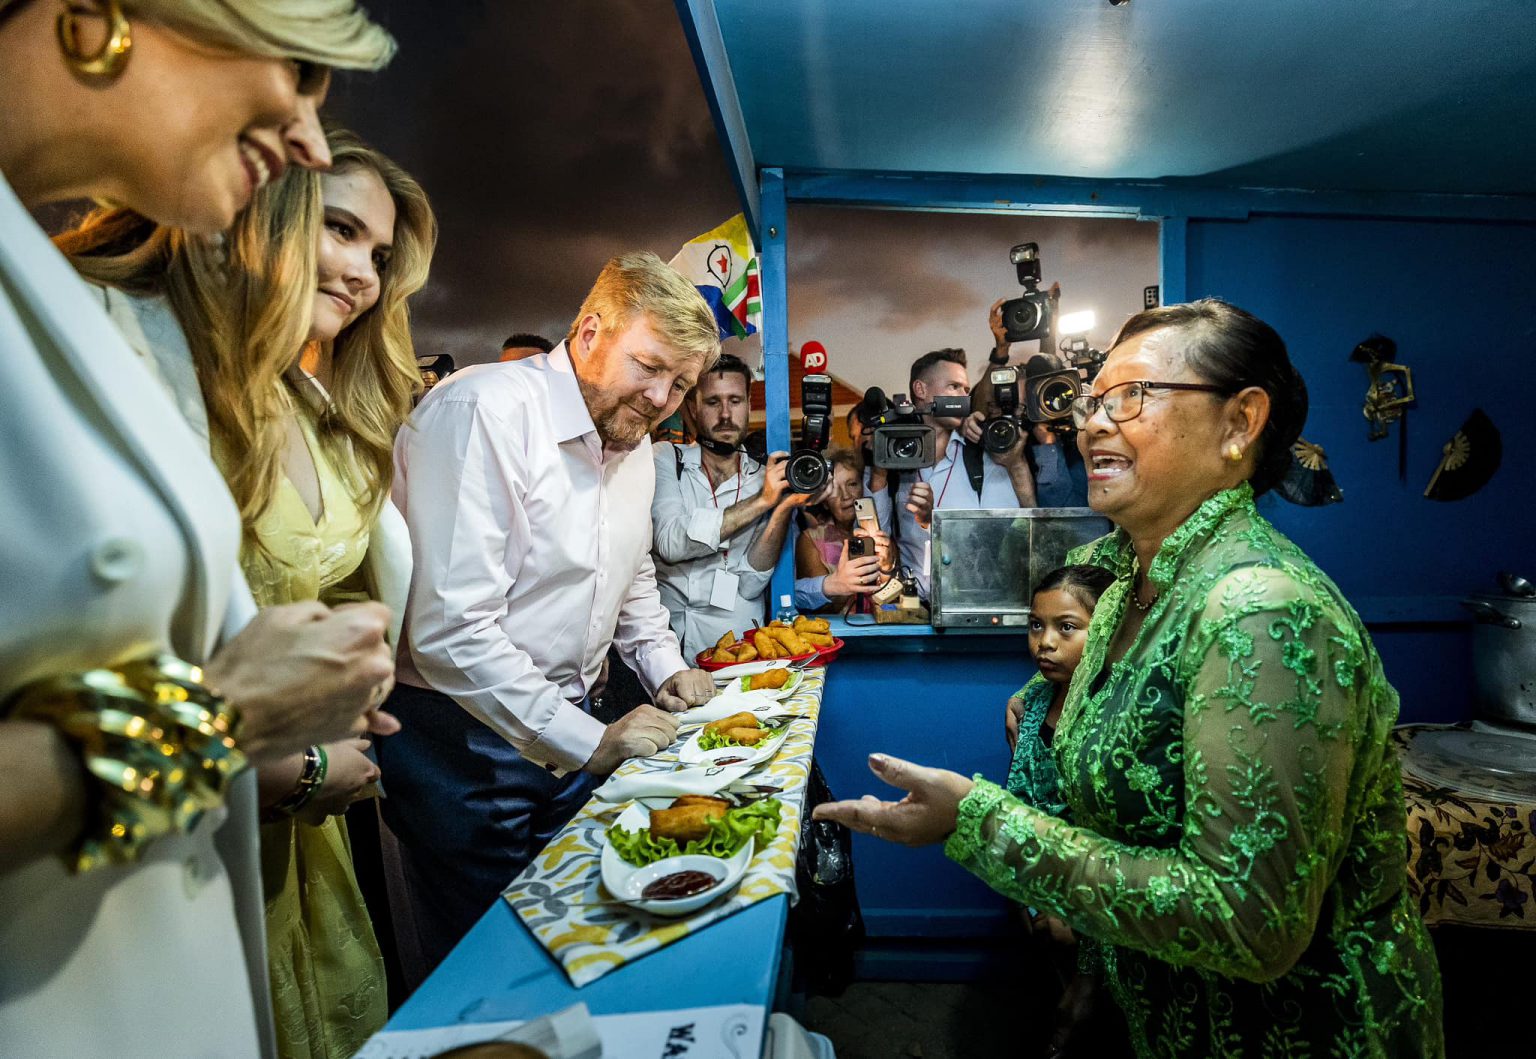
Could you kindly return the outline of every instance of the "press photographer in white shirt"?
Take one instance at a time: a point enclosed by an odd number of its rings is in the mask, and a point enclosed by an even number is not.
[[[871,465],[866,472],[866,492],[874,499],[882,530],[898,537],[900,564],[916,574],[921,594],[927,597],[932,513],[935,509],[970,509],[1035,507],[1035,487],[1022,442],[1000,455],[983,452],[967,465],[965,451],[969,443],[961,434],[964,419],[924,415],[924,421],[936,430],[936,462],[930,467],[912,471],[890,472]],[[971,389],[964,350],[948,347],[925,354],[913,362],[909,375],[909,393],[914,404],[921,408],[940,396],[968,396]],[[893,504],[891,477],[898,475]]]
[[[474,366],[454,374],[425,398],[397,440],[395,498],[411,531],[415,564],[393,705],[401,711],[402,733],[378,743],[379,762],[390,782],[382,812],[399,843],[414,919],[415,944],[427,969],[441,958],[585,801],[593,784],[627,758],[648,756],[671,744],[678,728],[673,713],[713,696],[714,682],[684,661],[658,594],[650,552],[654,473],[649,432],[672,412],[719,353],[714,315],[694,287],[652,253],[617,257],[604,268],[566,338],[554,351],[511,363]],[[655,698],[610,725],[591,716],[589,697],[611,643]]]
[[[773,453],[765,466],[743,453],[740,447],[750,422],[752,370],[737,357],[724,353],[683,401],[699,438],[695,445],[656,444],[654,451],[656,488],[652,509],[653,551],[661,598],[671,615],[671,627],[680,640],[685,658],[692,658],[730,631],[741,631],[765,619],[765,594],[794,511],[818,499],[814,496],[789,491],[785,475],[785,453]]]

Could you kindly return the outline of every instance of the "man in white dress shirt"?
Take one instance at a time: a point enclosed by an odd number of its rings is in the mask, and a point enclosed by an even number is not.
[[[403,732],[379,743],[380,766],[389,778],[383,813],[400,846],[416,937],[402,936],[402,953],[435,965],[583,803],[595,782],[627,758],[648,756],[673,743],[677,725],[671,713],[704,701],[715,692],[711,679],[685,663],[658,595],[650,551],[654,476],[648,432],[671,413],[719,352],[712,311],[689,283],[652,254],[630,254],[608,262],[564,341],[547,355],[459,371],[425,398],[397,439],[394,498],[410,527],[415,563],[392,709],[398,710]],[[588,696],[611,642],[652,693],[655,701],[606,726],[590,714]]]
[[[714,645],[728,630],[738,632],[764,620],[764,597],[793,512],[816,497],[789,491],[785,474],[786,453],[772,453],[766,466],[743,454],[740,447],[750,422],[751,369],[739,358],[725,353],[684,399],[699,439],[696,445],[657,444],[654,448],[656,491],[652,507],[653,551],[662,599],[687,659]]]

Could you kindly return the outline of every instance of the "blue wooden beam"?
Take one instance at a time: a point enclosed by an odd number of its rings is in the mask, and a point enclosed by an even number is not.
[[[693,57],[719,140],[724,150],[733,181],[754,239],[760,246],[761,209],[757,194],[756,165],[713,0],[674,0]]]
[[[1330,191],[1278,188],[1208,187],[1185,183],[1164,183],[1015,175],[839,172],[786,170],[787,197],[793,202],[913,210],[1155,218],[1176,217],[1245,219],[1254,214],[1340,215],[1394,218],[1536,221],[1536,196]]]
[[[764,168],[759,177],[759,199],[762,209],[759,245],[762,310],[762,334],[767,442],[768,451],[789,451],[792,447],[790,413],[786,235],[787,205],[783,170]],[[770,614],[778,611],[781,597],[793,594],[794,568],[794,528],[787,537],[771,582]]]
[[[1183,217],[1166,217],[1160,224],[1159,243],[1161,303],[1165,305],[1177,304],[1188,300],[1188,266],[1187,243],[1188,219]]]

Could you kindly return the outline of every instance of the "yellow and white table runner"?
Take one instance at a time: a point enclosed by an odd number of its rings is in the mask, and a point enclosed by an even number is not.
[[[605,832],[627,806],[593,799],[559,832],[503,894],[533,935],[562,966],[575,987],[583,986],[631,961],[681,939],[768,897],[787,893],[795,901],[795,862],[800,839],[802,810],[820,709],[825,671],[809,670],[799,690],[783,703],[795,715],[776,755],[746,776],[743,782],[776,786],[782,807],[781,824],[771,844],[759,844],[740,886],[729,898],[679,919],[659,918],[615,901],[600,884],[600,862]],[[615,774],[625,776],[675,769],[678,765],[676,746],[655,757],[627,762]]]

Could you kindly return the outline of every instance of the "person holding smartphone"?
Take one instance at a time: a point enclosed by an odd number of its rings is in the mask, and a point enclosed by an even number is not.
[[[863,495],[860,460],[851,450],[830,451],[826,457],[833,467],[830,487],[820,507],[821,522],[799,534],[796,545],[796,605],[800,610],[840,613],[872,611],[869,596],[885,585],[894,570],[894,554],[888,537],[879,527],[874,501]]]

